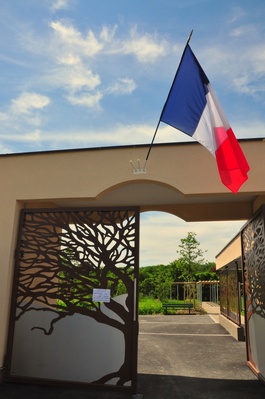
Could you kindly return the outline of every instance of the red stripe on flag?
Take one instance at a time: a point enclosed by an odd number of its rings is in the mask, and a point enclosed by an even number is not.
[[[227,138],[217,149],[215,153],[218,168],[221,180],[226,187],[230,189],[233,193],[237,193],[238,190],[241,186],[248,178],[247,173],[250,169],[246,159],[236,138],[231,128],[227,130]],[[214,131],[217,138],[219,135],[218,128],[214,128]]]

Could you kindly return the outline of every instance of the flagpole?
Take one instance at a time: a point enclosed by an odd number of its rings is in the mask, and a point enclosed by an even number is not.
[[[160,115],[159,121],[155,130],[155,133],[154,134],[150,145],[148,151],[145,161],[144,168],[145,169],[147,161],[149,157],[151,150],[152,147],[157,133],[160,123],[161,116]],[[161,114],[162,116],[162,113]]]
[[[188,45],[191,39],[193,33],[193,29],[192,29],[186,43],[186,46],[185,47]]]
[[[172,88],[174,85],[175,80],[178,73],[179,67],[178,67],[177,71],[173,80],[171,87],[164,105],[157,125],[154,133],[153,138],[149,147],[145,162],[144,166],[144,170],[150,154],[151,150],[152,147],[158,130],[164,110],[171,92]],[[187,40],[182,56],[180,61],[179,66],[180,66],[186,49],[191,39],[193,33],[193,29],[192,29]]]

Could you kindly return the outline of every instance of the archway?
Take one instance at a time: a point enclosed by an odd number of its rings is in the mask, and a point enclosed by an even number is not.
[[[14,262],[14,255],[16,248],[20,211],[34,208],[51,209],[63,209],[71,207],[126,207],[137,206],[142,215],[148,211],[163,211],[179,217],[188,222],[242,220],[249,219],[264,202],[264,181],[262,173],[264,160],[264,141],[247,140],[243,143],[244,151],[252,167],[252,177],[237,195],[230,194],[220,183],[212,157],[205,157],[205,150],[196,143],[178,143],[153,146],[152,158],[148,164],[148,171],[144,174],[134,174],[129,160],[142,159],[146,156],[147,145],[46,152],[27,154],[9,154],[0,156],[2,186],[7,188],[2,192],[0,212],[2,231],[0,243],[1,260],[0,301],[0,308],[3,322],[0,332],[0,369],[5,366],[5,357]]]

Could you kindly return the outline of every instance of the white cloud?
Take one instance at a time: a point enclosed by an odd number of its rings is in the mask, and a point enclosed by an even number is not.
[[[18,128],[16,133],[12,132],[9,132],[5,134],[0,134],[0,153],[5,154],[18,153],[32,151],[43,150],[42,143],[42,131],[39,129],[33,129],[33,131],[29,125],[28,129],[23,129],[22,131]]]
[[[98,127],[83,129],[79,128],[75,129],[71,127],[62,129],[59,127],[54,130],[50,131],[46,128],[39,137],[39,140],[45,148],[57,149],[68,148],[91,147],[124,145],[145,144],[151,143],[155,129],[155,125],[141,124],[117,124],[110,127]],[[10,114],[8,121],[1,122],[0,136],[0,140],[7,142],[5,143],[17,141],[19,147],[19,142],[24,142],[24,135],[30,132],[28,121]],[[247,121],[242,120],[241,123],[237,123],[232,126],[237,138],[264,137],[265,126],[265,122],[259,121]],[[158,131],[154,143],[187,142],[195,141],[188,136],[167,125],[161,124]],[[80,106],[89,108],[93,107],[100,112],[100,101],[103,96],[99,93],[94,95],[85,94],[69,96],[67,100],[74,106]],[[41,122],[38,126],[42,126]],[[5,134],[6,130],[9,134]],[[31,126],[37,126],[33,124]]]
[[[51,142],[57,147],[62,145],[67,146],[75,146],[73,147],[82,146],[91,147],[109,145],[146,144],[151,142],[154,129],[151,125],[140,125],[134,124],[128,125],[118,124],[120,125],[115,125],[111,128],[105,128],[103,127],[99,129],[74,130],[70,129],[69,131],[65,130],[61,131],[59,130],[46,132],[42,139],[46,142]],[[79,102],[78,98],[72,98],[73,104],[75,106],[75,101]],[[80,105],[86,105],[85,103]]]
[[[101,84],[101,79],[98,73],[94,73],[89,66],[97,54],[104,56],[104,60],[117,55],[123,55],[134,54],[136,58],[142,62],[153,61],[160,55],[164,54],[164,46],[160,43],[156,43],[155,38],[151,35],[147,34],[140,36],[135,28],[129,33],[129,38],[122,40],[116,38],[117,25],[111,28],[104,26],[98,37],[90,29],[85,37],[78,29],[69,23],[58,21],[54,21],[49,24],[54,34],[50,46],[47,47],[53,56],[57,66],[48,70],[41,79],[45,84],[59,88],[68,92],[65,97],[73,105],[86,106],[90,108],[100,109],[100,102],[105,95],[122,95],[131,94],[137,87],[136,82],[131,77],[121,78],[117,76],[115,83],[108,87],[102,87],[100,92],[94,93],[95,88]]]
[[[119,26],[115,25],[112,27],[103,26],[102,31],[101,29],[100,38],[106,43],[107,43],[111,42],[115,40],[115,35],[118,27]]]
[[[68,7],[68,0],[55,0],[52,5],[51,8],[51,10],[55,12],[56,11],[63,9],[67,9]]]
[[[255,119],[250,118],[246,116],[247,119],[245,119],[241,118],[240,122],[238,122],[234,123],[232,127],[235,134],[237,138],[253,138],[264,137],[265,135],[265,121],[263,121]]]
[[[97,93],[95,95],[94,91],[101,83],[99,74],[95,74],[81,63],[77,63],[72,66],[69,62],[68,64],[53,68],[46,72],[39,80],[46,88],[62,90],[67,95],[63,94],[65,98],[73,98],[79,96],[88,96],[96,98],[97,96],[98,102],[103,97]],[[73,100],[69,102],[73,105]],[[95,102],[95,106],[99,103]]]
[[[119,78],[117,82],[105,90],[105,93],[111,94],[115,94],[119,95],[124,94],[129,94],[133,92],[136,88],[137,86],[133,79],[127,78]]]
[[[125,40],[118,41],[114,47],[111,51],[126,55],[134,55],[140,63],[147,63],[154,62],[160,57],[166,54],[167,44],[165,40],[161,41],[158,40],[155,35],[147,33],[140,35],[137,30],[137,26],[130,30],[130,37]]]
[[[62,56],[58,56],[58,63],[60,64],[71,65],[76,65],[81,63],[81,60],[79,56],[71,53],[67,54],[63,54]]]
[[[50,104],[50,99],[46,96],[32,92],[24,92],[18,97],[12,100],[5,113],[0,113],[0,140],[8,142],[15,142],[19,143],[24,142],[39,142],[41,138],[39,129],[32,130],[32,128],[38,128],[43,125],[43,118],[40,112]]]
[[[26,133],[23,137],[23,141],[33,143],[31,142],[39,143],[41,140],[41,131],[37,129],[36,130]]]
[[[81,32],[69,23],[58,21],[54,21],[49,24],[55,35],[53,40],[59,53],[58,59],[66,58],[61,54],[74,54],[75,56],[93,58],[98,54],[127,55],[134,55],[139,62],[144,63],[151,63],[155,61],[160,57],[166,54],[168,50],[168,43],[164,40],[159,40],[155,34],[146,33],[142,34],[139,33],[136,26],[130,30],[128,37],[122,39],[116,36],[117,30],[117,25],[111,27],[103,26],[102,29],[97,38],[95,33],[91,30],[88,30],[87,35],[84,37]]]
[[[246,15],[246,11],[241,7],[239,6],[235,6],[230,9],[230,15],[228,17],[228,21],[227,19],[228,24],[234,24],[238,21],[243,19]]]
[[[237,234],[245,221],[211,222],[188,223],[173,215],[161,212],[147,212],[140,215],[140,265],[144,266],[162,264],[168,264],[178,258],[177,250],[181,239],[186,237],[189,231],[196,233],[196,239],[200,243],[200,247],[204,252],[204,258],[209,261],[215,262],[215,257],[233,237]]]
[[[98,92],[94,94],[86,94],[74,95],[70,95],[66,97],[69,102],[73,105],[84,106],[86,107],[100,110],[101,109],[99,103],[103,96],[102,93]]]
[[[123,145],[144,144],[150,144],[153,137],[155,126],[146,124],[117,124],[109,128],[104,127],[87,129],[66,129],[60,130],[59,128],[53,131],[44,131],[40,139],[44,145],[50,148],[65,148],[90,147]],[[195,141],[188,136],[167,125],[161,125],[155,139],[155,143]],[[85,94],[68,96],[67,100],[74,106],[80,106],[89,108],[93,107],[100,112],[100,105],[101,93],[93,95]],[[10,123],[8,136],[0,133],[0,139],[12,141],[23,141],[23,135],[18,136],[13,124],[14,123]],[[20,118],[18,127],[23,131],[29,131]]]
[[[232,29],[230,33],[230,36],[234,38],[241,38],[243,37],[248,38],[254,34],[256,37],[256,27],[250,24],[244,24],[246,25],[241,25]]]
[[[265,91],[265,47],[263,43],[258,43],[255,45],[242,47],[234,45],[233,46],[216,45],[212,47],[208,47],[200,51],[201,56],[199,61],[201,62],[203,68],[211,81],[213,81],[215,75],[229,90],[234,90],[235,92],[248,94],[254,96]]]
[[[23,33],[19,35],[19,44],[31,54],[35,56],[34,61],[38,76],[32,75],[25,84],[28,91],[44,86],[51,97],[56,94],[68,99],[70,104],[82,106],[93,107],[97,110],[102,106],[98,103],[107,95],[128,95],[135,91],[137,87],[136,80],[133,75],[134,73],[130,65],[131,77],[127,71],[126,77],[120,75],[121,65],[124,76],[124,68],[130,60],[128,56],[133,56],[134,62],[147,63],[153,63],[168,50],[168,43],[164,40],[159,39],[157,35],[144,32],[142,35],[136,26],[122,36],[118,34],[118,25],[108,26],[104,25],[98,33],[91,29],[84,33],[68,20],[54,20],[48,23],[49,34],[39,35],[24,26]],[[53,2],[53,8],[58,9],[67,6],[68,2]],[[104,73],[108,73],[108,80],[104,78]],[[100,91],[94,92],[100,86]],[[32,67],[28,63],[26,68]],[[120,67],[115,67],[118,62]],[[111,68],[106,68],[109,63]]]
[[[54,21],[50,23],[50,26],[53,30],[59,42],[58,41],[59,46],[63,46],[60,51],[67,49],[67,51],[71,50],[71,52],[75,53],[79,53],[86,56],[91,57],[98,53],[102,50],[103,45],[98,40],[92,30],[89,30],[86,37],[84,39],[81,33],[70,24],[65,24],[59,21]]]
[[[1,112],[0,115],[0,121],[3,122],[8,121],[9,118],[8,114]]]
[[[29,92],[25,92],[20,95],[17,99],[12,100],[11,105],[11,112],[15,114],[28,114],[35,110],[39,110],[45,107],[50,104],[50,100],[48,97],[35,93]]]

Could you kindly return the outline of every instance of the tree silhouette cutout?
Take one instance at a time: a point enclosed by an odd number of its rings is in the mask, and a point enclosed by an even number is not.
[[[16,309],[16,320],[32,310],[38,311],[53,312],[54,316],[47,329],[37,325],[31,328],[42,330],[44,334],[51,335],[57,323],[67,316],[78,314],[88,316],[99,322],[115,328],[124,334],[125,354],[124,363],[120,368],[92,383],[104,384],[117,377],[117,385],[123,385],[131,381],[132,347],[132,326],[134,310],[134,295],[135,291],[134,282],[138,259],[138,212],[132,209],[128,210],[91,210],[62,212],[58,211],[24,211],[22,215],[22,223],[17,264]],[[112,312],[103,312],[102,303],[93,300],[93,289],[110,289],[111,295],[110,300],[103,305]],[[115,294],[122,281],[127,297],[124,305],[115,300]],[[110,317],[113,311],[116,317]]]

